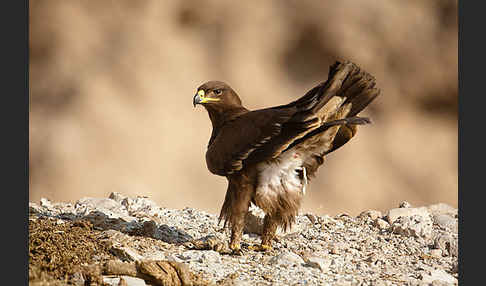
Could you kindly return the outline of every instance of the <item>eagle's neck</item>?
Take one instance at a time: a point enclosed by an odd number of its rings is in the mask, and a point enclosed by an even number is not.
[[[245,107],[241,106],[230,106],[232,107],[227,106],[223,107],[217,106],[206,106],[210,119],[212,123],[212,133],[208,145],[209,147],[214,140],[223,126],[227,123],[233,120],[243,114],[249,112]]]

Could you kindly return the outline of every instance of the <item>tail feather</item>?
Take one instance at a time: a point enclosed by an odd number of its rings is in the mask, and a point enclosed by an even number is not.
[[[309,151],[311,155],[304,163],[310,177],[312,177],[324,160],[324,156],[346,144],[357,133],[357,125],[370,123],[370,119],[356,116],[380,94],[380,90],[376,88],[375,78],[351,62],[337,63],[330,67],[329,78],[317,91],[321,92],[315,96],[315,105],[310,109],[314,114],[322,120],[321,126],[313,130],[290,145],[288,149],[295,147],[305,151]]]

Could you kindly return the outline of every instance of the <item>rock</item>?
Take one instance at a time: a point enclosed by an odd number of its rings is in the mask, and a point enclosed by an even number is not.
[[[193,249],[202,250],[214,250],[218,252],[221,252],[226,246],[223,240],[214,235],[209,235],[207,236],[193,240],[189,242],[185,243],[186,247]]]
[[[126,208],[116,201],[109,198],[98,198],[86,197],[81,199],[76,202],[76,205],[83,205],[87,207],[92,209],[103,210],[108,210],[117,213],[121,213],[123,212],[126,216]]]
[[[405,201],[403,201],[399,203],[399,208],[411,208],[412,206],[409,202]]]
[[[328,271],[330,265],[332,261],[332,260],[319,257],[315,256],[309,256],[304,259],[304,261],[308,266],[319,269],[324,272]]]
[[[109,199],[111,199],[115,201],[120,204],[121,204],[121,203],[124,199],[128,198],[127,196],[123,195],[120,193],[116,192],[112,192],[111,194],[110,192]]]
[[[457,284],[457,280],[455,277],[441,269],[436,269],[431,271],[430,270],[429,274],[422,274],[421,281],[427,283],[431,283],[434,281],[438,280],[442,282],[453,284]]]
[[[390,226],[390,224],[384,220],[380,218],[378,218],[374,221],[374,225],[379,228],[379,229],[384,230],[388,229]]]
[[[80,286],[84,286],[85,284],[85,280],[81,272],[75,272],[72,276],[70,281],[73,285]]]
[[[437,258],[441,258],[442,256],[442,250],[440,249],[433,249],[431,250],[430,251],[430,255],[433,257]]]
[[[401,216],[397,219],[394,222],[391,226],[392,232],[398,234],[410,237],[422,237],[429,240],[432,236],[433,231],[432,220],[427,216],[414,215],[412,216]]]
[[[110,199],[82,199],[75,204],[44,202],[45,207],[30,203],[29,224],[29,238],[34,239],[29,245],[41,244],[31,256],[38,261],[47,255],[56,259],[63,259],[56,246],[48,243],[53,238],[62,239],[66,234],[84,230],[81,237],[64,241],[75,247],[81,242],[89,230],[95,241],[99,241],[99,249],[86,249],[86,255],[81,251],[74,254],[83,259],[79,263],[81,276],[69,278],[71,284],[110,284],[119,286],[142,282],[124,276],[145,280],[145,284],[183,285],[181,278],[197,286],[195,273],[221,285],[303,285],[338,285],[342,284],[359,285],[377,284],[390,285],[396,282],[401,285],[450,285],[451,277],[443,274],[458,272],[456,218],[447,213],[433,213],[423,208],[400,208],[388,211],[385,217],[378,211],[370,210],[362,212],[360,219],[344,215],[332,217],[328,215],[297,215],[295,224],[299,232],[277,236],[273,244],[273,250],[267,252],[243,251],[241,256],[227,255],[230,231],[217,225],[218,219],[216,215],[189,208],[180,210],[160,208],[146,198],[130,198],[113,192]],[[260,244],[260,237],[253,233],[245,233],[242,239],[243,250],[249,245]],[[257,208],[251,209],[257,231],[246,230],[252,232],[260,232],[264,214]],[[79,222],[90,220],[89,227],[80,227]],[[29,266],[29,276],[35,277],[35,273]],[[123,217],[128,217],[132,220],[128,223]],[[73,270],[75,265],[66,264]],[[74,222],[66,218],[73,216]],[[392,232],[408,237],[400,237]],[[438,269],[445,272],[432,272]]]
[[[137,276],[137,270],[136,265],[132,262],[124,262],[117,260],[108,260],[103,266],[103,271],[105,274],[114,275],[118,275],[133,276],[133,277]]]
[[[138,261],[144,259],[144,257],[140,255],[133,249],[129,247],[118,245],[120,244],[114,244],[110,250],[113,254],[123,261],[127,261],[129,262],[134,261]]]
[[[111,286],[118,286],[122,285],[131,286],[145,286],[147,285],[144,280],[139,278],[128,276],[113,277],[111,276],[103,276],[103,282]]]
[[[270,259],[269,263],[273,265],[280,266],[285,266],[300,265],[305,263],[305,261],[298,255],[290,251],[286,250],[283,251],[283,252],[277,255]]]
[[[454,239],[451,235],[447,235],[443,234],[436,237],[435,236],[434,242],[434,246],[436,249],[440,249],[446,255],[456,257],[458,256],[458,243],[457,239]]]
[[[376,210],[368,210],[360,213],[358,217],[360,218],[364,218],[367,217],[371,218],[371,220],[375,221],[377,219],[382,217],[383,216],[381,212]]]
[[[446,230],[454,230],[457,234],[458,228],[458,223],[457,219],[454,218],[447,214],[435,214],[434,216],[433,214],[433,219],[434,223],[435,223],[441,227]]]
[[[440,215],[444,214],[449,215],[452,217],[457,217],[458,211],[457,209],[447,204],[443,203],[439,203],[437,204],[429,205],[427,208],[432,215]]]
[[[318,223],[317,222],[317,220],[315,215],[311,214],[307,213],[309,214],[305,214],[305,215],[309,220],[312,224]]]
[[[419,216],[425,218],[429,218],[430,220],[430,213],[429,213],[427,208],[425,207],[420,207],[418,208],[397,208],[389,210],[388,215],[387,213],[388,222],[391,224],[400,217],[404,217]]]
[[[263,225],[265,213],[259,208],[252,204],[251,204],[248,212],[245,218],[244,234],[245,233],[251,233],[261,235],[263,230]]]
[[[40,201],[40,206],[43,207],[48,208],[52,208],[52,204],[50,200],[46,198],[41,198]]]
[[[211,250],[207,251],[191,250],[190,251],[186,251],[179,255],[178,258],[185,261],[191,261],[201,263],[221,263],[221,258],[219,253],[215,251]]]
[[[151,284],[160,285],[172,286],[181,285],[208,285],[209,283],[198,276],[190,272],[188,266],[184,264],[171,261],[142,261],[137,263],[137,268],[139,272],[147,278]]]
[[[115,212],[105,209],[95,209],[97,210],[88,211],[90,212],[82,217],[92,222],[95,228],[104,230],[109,229],[113,229],[118,230],[124,232],[130,232],[141,227],[136,218],[122,213]]]
[[[160,211],[160,207],[153,201],[145,197],[137,197],[134,199],[126,197],[121,201],[121,205],[125,206],[130,216],[157,216]]]
[[[346,248],[346,245],[343,243],[339,242],[337,243],[333,243],[329,244],[329,253],[334,254],[340,254],[342,250]]]

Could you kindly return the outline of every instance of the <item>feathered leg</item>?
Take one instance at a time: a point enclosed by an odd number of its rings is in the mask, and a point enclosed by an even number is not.
[[[220,219],[225,219],[225,227],[228,222],[231,229],[230,245],[229,246],[233,253],[239,254],[242,250],[240,245],[244,227],[245,217],[248,211],[254,190],[253,185],[248,181],[248,177],[244,175],[240,175],[236,176],[228,177],[229,182],[224,204],[221,210]]]
[[[275,238],[277,227],[278,226],[280,221],[273,216],[271,216],[267,214],[264,219],[263,234],[262,232],[261,240],[261,244],[259,248],[255,248],[254,250],[265,251],[271,250],[272,248],[272,240]]]

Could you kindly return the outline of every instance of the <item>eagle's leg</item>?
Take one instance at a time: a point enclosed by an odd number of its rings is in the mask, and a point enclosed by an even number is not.
[[[267,214],[264,219],[264,221],[261,245],[262,250],[270,250],[272,247],[272,241],[275,237],[278,224],[278,220],[276,220],[274,216],[269,216],[271,215]]]
[[[245,217],[248,211],[250,203],[250,198],[247,198],[243,195],[242,197],[234,207],[236,207],[232,210],[231,227],[231,233],[230,244],[229,246],[233,253],[239,254],[241,251],[241,247],[240,245],[244,227]]]
[[[266,214],[264,219],[264,223],[263,228],[261,239],[261,244],[259,245],[249,246],[249,249],[255,251],[267,251],[272,250],[272,241],[275,237],[277,228],[279,221],[275,219],[276,218],[268,214]]]
[[[221,211],[220,218],[224,218],[229,223],[231,230],[231,235],[229,247],[233,253],[237,254],[241,253],[241,240],[243,233],[245,218],[248,212],[253,193],[253,186],[249,181],[247,176],[243,175],[237,176],[235,175],[229,179],[229,184],[224,203]]]

